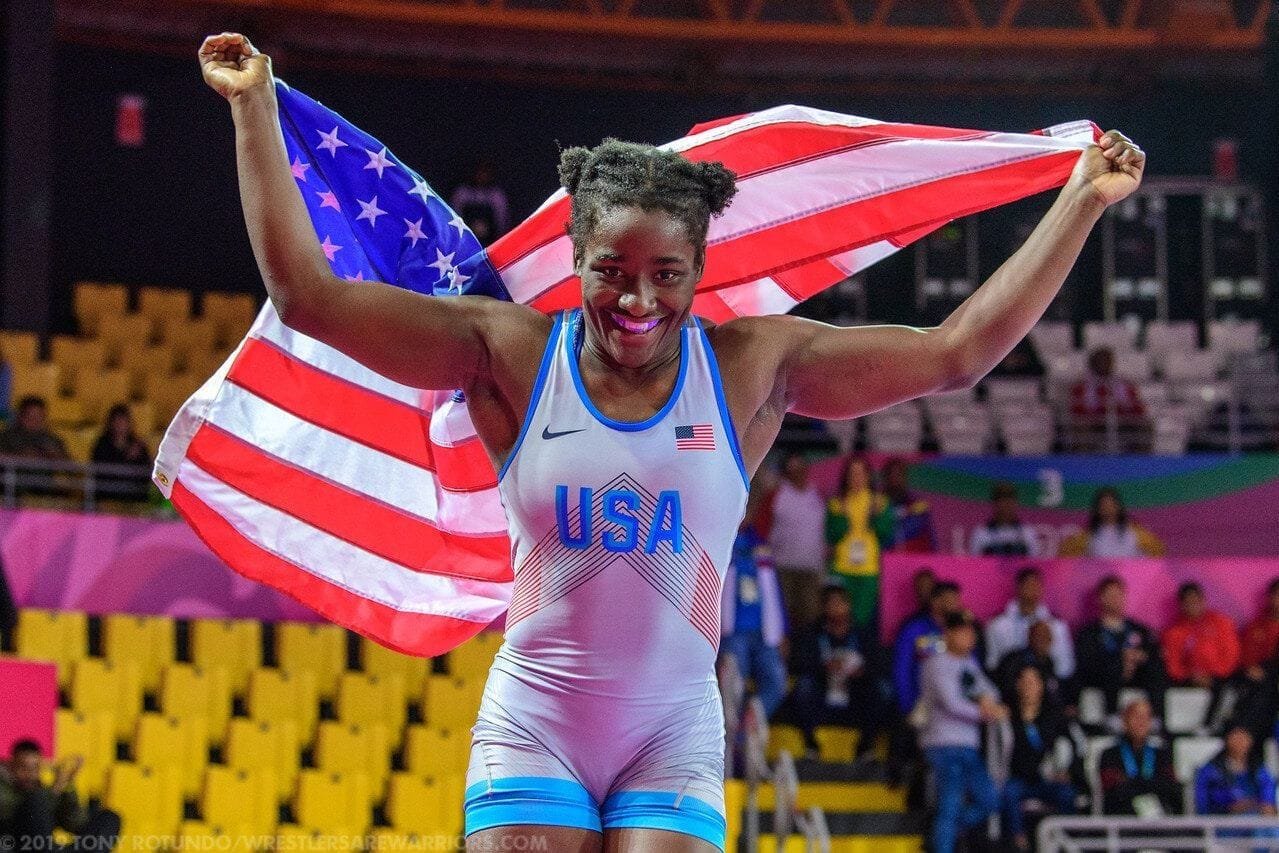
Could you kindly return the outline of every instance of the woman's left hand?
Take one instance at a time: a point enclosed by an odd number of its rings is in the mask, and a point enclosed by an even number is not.
[[[1129,195],[1140,185],[1146,162],[1146,155],[1139,147],[1120,132],[1112,130],[1104,133],[1097,143],[1086,149],[1079,159],[1069,182],[1069,186],[1090,193],[1105,206],[1111,206]]]

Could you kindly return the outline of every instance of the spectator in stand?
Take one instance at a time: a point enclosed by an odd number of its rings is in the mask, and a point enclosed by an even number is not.
[[[931,568],[924,567],[915,572],[912,578],[912,588],[916,603],[916,609],[902,624],[916,617],[929,614],[931,610],[931,600],[933,591],[939,581]]]
[[[100,485],[107,494],[137,499],[145,498],[150,488],[150,467],[152,461],[147,446],[135,435],[130,410],[126,404],[116,404],[108,412],[103,429],[96,442],[92,452],[92,461],[96,463],[137,466],[148,470],[135,477],[103,478]]]
[[[721,648],[723,653],[732,655],[743,678],[751,680],[769,718],[774,714],[785,696],[786,673],[780,649],[785,633],[785,617],[771,552],[755,528],[762,492],[753,484],[746,509],[727,569],[722,593]]]
[[[1186,582],[1178,590],[1179,617],[1163,634],[1163,654],[1169,677],[1174,683],[1213,690],[1216,696],[1225,680],[1230,678],[1238,668],[1240,657],[1240,646],[1236,627],[1230,618],[1219,612],[1207,608],[1206,596],[1201,586],[1195,582]]]
[[[893,683],[896,700],[902,716],[908,716],[913,712],[920,697],[920,674],[923,663],[944,648],[943,629],[947,615],[961,611],[960,587],[952,581],[938,581],[931,591],[928,611],[915,615],[903,624],[894,645]]]
[[[27,396],[20,401],[15,422],[0,432],[0,454],[20,457],[53,460],[64,460],[68,458],[65,446],[61,439],[48,429],[47,405],[40,396]]]
[[[1140,452],[1149,446],[1149,426],[1144,405],[1136,388],[1131,382],[1114,376],[1115,357],[1112,350],[1102,347],[1092,351],[1088,358],[1088,373],[1071,388],[1071,404],[1075,449],[1084,452],[1096,452],[1109,448],[1108,434],[1110,422],[1116,427],[1119,448],[1132,452]]]
[[[854,621],[860,627],[873,627],[876,621],[880,590],[880,543],[892,539],[892,520],[886,498],[874,489],[871,470],[865,458],[849,456],[841,473],[838,494],[827,503],[825,522],[826,543],[831,546],[829,567],[832,576],[844,585],[851,601]]]
[[[1017,572],[1014,599],[1008,604],[1003,613],[989,623],[986,633],[986,663],[988,669],[995,670],[1008,654],[1025,649],[1028,645],[1031,626],[1037,623],[1046,623],[1051,633],[1051,649],[1056,679],[1067,680],[1074,676],[1076,665],[1072,638],[1066,624],[1053,616],[1043,602],[1044,583],[1041,571],[1033,567],[1026,567]]]
[[[1223,749],[1216,757],[1197,771],[1195,778],[1195,793],[1196,813],[1203,815],[1253,816],[1276,817],[1276,780],[1263,765],[1253,750],[1254,741],[1248,727],[1240,721],[1227,728]]]
[[[1088,525],[1086,529],[1063,540],[1058,555],[1065,557],[1083,556],[1113,558],[1128,558],[1146,556],[1162,556],[1165,551],[1163,543],[1153,534],[1129,518],[1120,493],[1113,487],[1103,487],[1095,493]]]
[[[1154,634],[1147,626],[1126,616],[1126,585],[1118,576],[1112,575],[1103,579],[1097,589],[1099,618],[1087,624],[1080,630],[1076,646],[1078,665],[1078,688],[1097,688],[1104,695],[1106,714],[1117,714],[1120,692],[1128,687],[1144,691],[1157,711],[1162,714],[1166,680],[1161,650]]]
[[[1103,798],[1103,812],[1108,815],[1129,815],[1152,816],[1181,813],[1183,806],[1182,788],[1177,779],[1170,749],[1152,736],[1153,712],[1150,703],[1142,698],[1127,703],[1122,712],[1123,732],[1119,743],[1105,750],[1099,758],[1099,775]]]
[[[507,231],[510,224],[508,197],[504,190],[496,184],[493,165],[487,161],[477,163],[469,179],[454,190],[449,203],[452,208],[472,231],[481,244],[487,246]]]
[[[1238,691],[1236,716],[1247,725],[1258,743],[1277,732],[1276,719],[1279,715],[1279,579],[1275,579],[1268,585],[1266,607],[1242,632],[1240,669],[1235,681]]]
[[[0,420],[7,424],[12,416],[11,406],[12,402],[12,387],[13,375],[12,366],[4,356],[3,350],[0,350]]]
[[[120,829],[120,819],[114,812],[104,809],[88,809],[79,801],[73,783],[83,761],[77,756],[66,759],[48,768],[53,783],[46,787],[41,780],[43,765],[40,749],[35,741],[23,739],[13,745],[8,766],[0,769],[0,850],[55,850],[52,840],[55,828],[77,835],[75,849],[108,851],[115,845]]]
[[[908,467],[905,459],[896,458],[888,460],[883,469],[884,489],[892,511],[893,525],[892,538],[885,549],[901,553],[932,553],[937,551],[937,539],[928,502],[916,497],[908,488]]]
[[[1034,667],[1039,674],[1048,698],[1054,705],[1073,711],[1076,697],[1073,679],[1058,674],[1059,663],[1054,656],[1054,647],[1058,637],[1052,623],[1047,621],[1037,621],[1030,626],[1026,647],[1007,653],[993,671],[993,679],[1009,703],[1015,692],[1017,675],[1026,667]]]
[[[932,832],[932,853],[952,853],[960,836],[984,824],[999,806],[999,795],[980,750],[983,723],[1008,719],[1008,708],[1000,703],[996,689],[983,672],[973,655],[978,635],[972,617],[964,613],[951,613],[946,618],[943,651],[932,656],[922,665],[921,682],[925,719],[919,739],[935,777],[937,809]]]
[[[797,636],[792,643],[790,670],[796,681],[791,700],[797,723],[802,730],[806,749],[811,757],[816,757],[819,747],[815,734],[817,726],[829,724],[857,727],[861,733],[856,761],[863,761],[870,755],[888,716],[872,671],[873,649],[868,635],[858,631],[853,623],[848,598],[842,586],[831,585],[823,589],[821,595],[822,619]]]
[[[1037,555],[1038,548],[1033,529],[1018,518],[1019,499],[1016,486],[1009,482],[995,482],[991,492],[992,513],[991,518],[986,524],[976,527],[972,533],[970,551],[975,556],[997,556],[1032,557]]]
[[[1267,589],[1266,604],[1262,612],[1243,630],[1241,638],[1241,666],[1243,673],[1249,680],[1259,682],[1264,678],[1265,669],[1279,654],[1279,578],[1272,580]]]
[[[1013,740],[1007,779],[1004,786],[1002,800],[1003,830],[1006,840],[1019,850],[1030,850],[1030,845],[1025,820],[1027,811],[1067,815],[1075,812],[1076,790],[1071,780],[1079,764],[1064,712],[1046,693],[1040,670],[1032,665],[1024,665],[1014,675],[1014,693],[1010,706]]]
[[[806,626],[817,620],[820,614],[820,595],[826,570],[824,527],[825,500],[809,480],[809,463],[804,454],[790,450],[783,457],[780,480],[769,500],[763,523],[776,565],[789,625],[799,627]]]

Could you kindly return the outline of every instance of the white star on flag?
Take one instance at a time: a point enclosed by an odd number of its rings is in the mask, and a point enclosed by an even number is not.
[[[466,226],[464,220],[454,211],[452,217],[449,222],[448,225],[456,229],[460,238],[466,231]]]
[[[427,265],[438,270],[442,279],[448,277],[450,273],[454,268],[453,259],[456,253],[450,253],[446,256],[436,247],[437,260]]]
[[[317,131],[323,140],[316,146],[320,149],[330,150],[331,156],[335,157],[337,148],[342,147],[347,147],[349,144],[337,138],[339,129],[336,125],[331,132],[326,134],[322,131]]]
[[[449,276],[449,290],[455,290],[460,295],[463,291],[463,285],[472,278],[471,276],[465,275],[460,268],[455,266],[450,269]]]
[[[361,206],[362,212],[356,217],[357,221],[367,219],[370,223],[370,227],[375,227],[377,216],[386,215],[386,211],[380,209],[377,205],[377,197],[375,194],[369,202],[367,202],[357,199],[357,203]]]
[[[295,178],[304,182],[306,181],[306,171],[311,168],[311,164],[301,162],[299,157],[295,156],[294,160],[290,167],[292,173]]]
[[[341,210],[340,204],[333,192],[329,191],[315,193],[321,198],[321,208],[329,207],[340,212]]]
[[[363,271],[361,270],[354,275],[344,275],[345,280],[353,282],[362,282],[365,280],[363,275]]]
[[[414,180],[414,187],[407,192],[411,195],[418,195],[424,203],[428,203],[430,198],[434,194],[425,180]]]
[[[394,163],[386,158],[387,150],[384,146],[380,151],[376,152],[369,150],[365,150],[371,161],[364,166],[365,169],[375,169],[380,180],[383,176],[383,170],[388,167],[395,167]]]
[[[332,262],[337,251],[344,247],[332,243],[329,236],[326,235],[321,247],[328,260]]]
[[[405,218],[404,222],[408,228],[404,237],[411,239],[411,246],[415,247],[418,239],[424,239],[428,236],[422,231],[421,226],[423,219],[419,218],[415,223]]]

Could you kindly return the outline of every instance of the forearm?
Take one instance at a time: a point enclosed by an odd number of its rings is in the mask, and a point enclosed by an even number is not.
[[[282,320],[291,325],[305,325],[324,299],[324,289],[334,279],[319,245],[304,203],[291,172],[280,126],[274,90],[269,85],[246,91],[230,100],[236,132],[237,169],[243,212],[253,251],[270,298]]]
[[[971,384],[997,365],[1030,330],[1048,308],[1075,262],[1090,232],[1104,210],[1104,203],[1087,190],[1069,186],[1063,191],[1023,245],[934,331],[944,337],[947,350],[954,353],[956,374],[963,384]]]

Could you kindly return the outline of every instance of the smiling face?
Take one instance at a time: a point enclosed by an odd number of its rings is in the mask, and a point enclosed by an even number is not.
[[[656,365],[679,354],[680,328],[690,313],[695,287],[701,275],[700,251],[691,240],[686,226],[677,218],[659,209],[619,206],[603,210],[575,260],[583,291],[583,312],[588,346],[603,362],[634,370]]]

